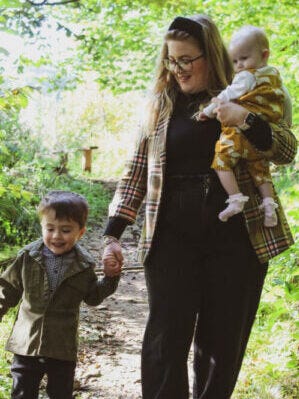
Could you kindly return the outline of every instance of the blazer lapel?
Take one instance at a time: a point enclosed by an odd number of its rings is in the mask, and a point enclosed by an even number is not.
[[[157,129],[157,134],[159,138],[159,151],[160,159],[163,175],[164,175],[166,163],[166,149],[167,131],[170,119],[170,116],[166,119],[160,120]]]

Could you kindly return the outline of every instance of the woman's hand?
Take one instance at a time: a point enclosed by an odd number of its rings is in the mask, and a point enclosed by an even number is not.
[[[225,126],[242,126],[249,112],[247,109],[236,103],[223,101],[215,97],[212,100],[212,102],[217,104],[217,105],[213,112],[216,114],[216,118]]]
[[[106,276],[111,277],[118,276],[121,272],[123,264],[123,260],[122,249],[120,244],[117,239],[114,240],[109,242],[105,247],[103,253],[102,260],[104,268],[104,272]]]

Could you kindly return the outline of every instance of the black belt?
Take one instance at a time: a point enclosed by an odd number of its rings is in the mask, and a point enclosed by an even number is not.
[[[198,180],[205,181],[210,178],[210,174],[179,174],[175,175],[170,175],[166,176],[166,180]]]
[[[177,190],[188,190],[196,187],[200,187],[205,195],[206,195],[209,189],[211,181],[211,174],[179,174],[177,175],[170,175],[166,176],[165,185],[166,192],[170,190],[170,191]]]

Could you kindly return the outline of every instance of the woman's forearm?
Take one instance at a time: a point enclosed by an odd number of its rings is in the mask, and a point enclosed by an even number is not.
[[[103,235],[107,235],[112,236],[118,239],[120,238],[125,229],[130,223],[128,220],[120,217],[111,217],[109,219],[105,229]]]
[[[291,163],[295,158],[297,151],[297,140],[285,121],[282,120],[278,125],[272,125],[272,139],[271,154],[270,161],[278,165],[283,165]]]
[[[270,150],[273,142],[272,137],[272,131],[270,125],[265,121],[260,118],[257,115],[251,127],[246,130],[242,131],[243,134],[248,140],[257,150],[262,151],[266,151]]]
[[[243,134],[256,149],[263,152],[271,151],[271,155],[267,154],[267,158],[271,161],[277,164],[288,164],[294,160],[297,150],[297,141],[295,137],[284,120],[281,120],[279,124],[272,124],[270,127],[269,123],[256,116],[248,129],[243,130]],[[219,102],[215,110],[218,120],[225,126],[242,126],[246,120],[249,113],[247,109],[237,103],[229,102]]]

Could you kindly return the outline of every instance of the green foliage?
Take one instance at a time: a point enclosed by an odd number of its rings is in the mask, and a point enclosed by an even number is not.
[[[84,0],[56,6],[45,5],[35,6],[25,0],[0,0],[0,32],[13,33],[45,49],[39,59],[21,55],[15,64],[21,77],[31,67],[40,75],[33,83],[41,92],[52,91],[52,97],[39,96],[28,84],[19,84],[16,79],[5,76],[5,63],[10,55],[5,43],[0,46],[0,249],[5,257],[40,234],[35,209],[40,197],[51,189],[68,189],[81,193],[88,199],[91,209],[89,223],[99,223],[106,213],[110,196],[100,184],[80,174],[78,168],[80,153],[78,148],[96,144],[99,148],[94,154],[93,177],[119,176],[133,140],[140,114],[137,102],[143,103],[143,95],[131,91],[148,88],[153,76],[157,55],[161,45],[163,35],[172,19],[178,15],[190,15],[203,12],[213,17],[227,43],[233,31],[245,24],[253,24],[264,28],[270,40],[271,52],[270,63],[278,67],[293,99],[295,128],[299,123],[298,102],[298,22],[294,14],[295,4],[290,0],[271,1],[243,0],[200,0]],[[298,309],[298,269],[299,249],[298,244],[271,262],[259,311],[234,399],[294,399],[298,397],[298,358],[296,353]],[[276,169],[275,181],[295,237],[299,235],[298,218],[298,171],[295,166]],[[51,50],[46,35],[54,30],[69,38],[74,50],[58,60],[55,48]],[[0,399],[9,397],[8,361],[11,357],[0,348]],[[56,172],[58,161],[53,151],[63,150],[69,153],[71,174],[59,176]],[[35,121],[28,130],[20,121],[19,115],[31,101],[32,93],[36,99],[30,119]],[[90,88],[86,77],[91,70],[99,86]],[[0,328],[0,342],[4,331],[13,319],[9,314]],[[83,82],[80,86],[75,90],[76,83]],[[65,94],[66,89],[74,90]],[[45,121],[44,115],[51,116]]]
[[[34,197],[32,193],[25,189],[21,181],[18,181],[18,174],[17,165],[25,162],[29,160],[34,149],[33,143],[28,141],[28,133],[21,128],[18,118],[20,110],[28,104],[28,96],[30,89],[26,87],[15,89],[6,89],[5,82],[3,78],[0,84],[0,161],[1,168],[0,173],[0,248],[6,245],[19,245],[32,237],[36,227],[35,218],[31,208],[27,206],[34,203]]]
[[[90,208],[89,223],[100,223],[103,217],[106,213],[110,197],[109,193],[102,187],[100,183],[94,183],[88,179],[78,178],[68,175],[57,175],[52,168],[45,169],[40,170],[40,163],[37,167],[28,172],[26,168],[24,175],[19,174],[16,180],[18,184],[8,184],[0,197],[0,250],[5,249],[7,245],[16,245],[21,246],[37,238],[40,234],[40,230],[39,221],[36,212],[37,205],[43,195],[50,190],[54,190],[58,189],[75,191],[85,196],[89,202]],[[21,189],[21,188],[27,186],[31,191]]]
[[[1,191],[0,200],[0,239],[1,245],[6,244],[12,245],[21,244],[29,240],[35,235],[36,225],[34,211],[29,207],[33,196],[29,191],[22,189],[21,185],[9,183],[6,185],[2,185],[4,178],[0,184],[0,193]]]
[[[89,204],[90,209],[89,218],[89,224],[95,225],[100,224],[106,216],[108,205],[111,199],[111,195],[108,191],[104,189],[100,182],[97,182],[81,176],[61,175],[55,178],[50,185],[44,185],[43,190],[40,194],[40,197],[49,190],[68,190],[76,192],[84,196],[87,200]]]
[[[228,41],[233,31],[245,24],[254,24],[264,28],[269,37],[271,46],[271,63],[279,67],[285,83],[294,99],[298,98],[298,20],[289,17],[294,14],[294,4],[291,0],[271,1],[245,0],[241,2],[234,0],[182,0],[178,1],[170,0],[112,0],[85,0],[58,6],[49,6],[50,0],[45,6],[35,7],[27,1],[14,1],[15,7],[3,7],[0,19],[0,30],[17,33],[30,38],[43,38],[43,26],[50,25],[77,43],[77,48],[71,59],[67,57],[51,84],[54,88],[61,87],[59,80],[65,81],[67,75],[73,74],[74,79],[82,79],[82,72],[91,70],[95,71],[101,88],[109,88],[116,92],[147,88],[152,77],[158,51],[161,45],[162,38],[172,18],[178,15],[189,15],[203,12],[211,16],[218,25],[223,37]],[[296,115],[299,107],[294,100]],[[4,6],[12,2],[2,1]],[[72,74],[69,68],[72,64]]]
[[[297,349],[298,339],[298,320],[299,314],[298,310],[299,296],[299,243],[297,239],[295,245],[271,261],[258,312],[251,336],[234,399],[250,399],[254,397],[266,399],[296,399],[299,395],[299,362]],[[298,178],[298,171],[292,167],[284,167],[282,171],[275,175],[275,183],[287,213],[294,236],[298,239],[299,230],[298,226],[299,214],[297,202],[299,193]]]
[[[39,223],[36,213],[36,207],[42,195],[50,189],[72,189],[85,195],[91,204],[91,219],[99,221],[108,204],[108,198],[106,193],[99,185],[95,185],[85,180],[77,181],[70,176],[57,175],[55,161],[43,146],[43,137],[39,135],[33,136],[19,123],[19,114],[22,108],[27,105],[28,90],[26,87],[11,91],[3,89],[0,84],[0,93],[5,105],[0,110],[0,163],[1,167],[0,174],[0,250],[7,252],[8,246],[21,246],[36,238],[40,233]],[[4,80],[1,85],[5,86]],[[22,101],[24,96],[26,101]]]
[[[132,149],[135,136],[137,132],[143,110],[144,93],[136,92],[123,93],[115,96],[108,90],[99,92],[97,84],[91,81],[91,77],[86,74],[86,83],[71,92],[62,93],[58,100],[53,94],[44,96],[35,92],[34,100],[23,114],[24,119],[26,119],[31,131],[31,137],[39,138],[45,147],[43,151],[49,158],[54,156],[53,151],[64,151],[68,153],[69,165],[70,170],[80,174],[82,149],[92,146],[97,146],[92,155],[93,159],[92,178],[104,178],[119,177],[122,172],[125,160]]]

